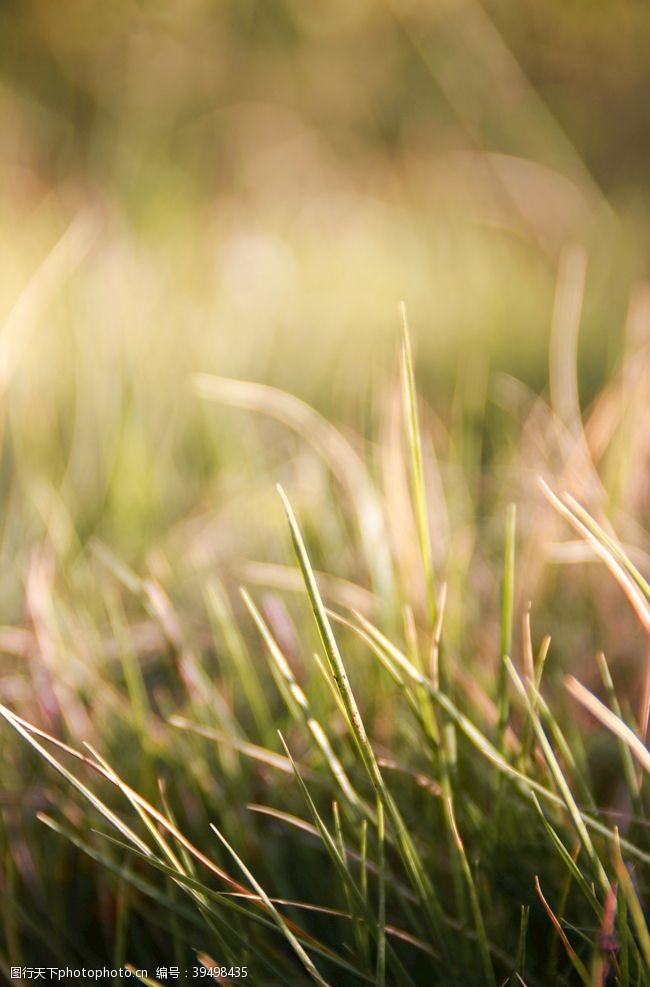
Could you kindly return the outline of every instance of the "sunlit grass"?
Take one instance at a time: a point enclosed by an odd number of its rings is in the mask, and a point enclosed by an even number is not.
[[[458,433],[435,421],[436,443],[429,442],[430,414],[418,398],[410,337],[403,324],[400,399],[387,398],[400,429],[385,429],[374,450],[277,388],[201,376],[187,383],[214,416],[221,403],[268,415],[299,438],[270,449],[253,437],[254,455],[239,454],[237,486],[227,509],[204,505],[132,567],[96,539],[72,549],[61,501],[49,501],[44,542],[26,575],[27,623],[1,629],[10,663],[3,684],[4,830],[1,964],[6,968],[28,954],[90,963],[108,949],[115,962],[141,968],[213,957],[218,966],[249,966],[252,982],[343,984],[648,984],[648,936],[644,915],[650,859],[647,825],[647,590],[643,556],[616,534],[632,517],[613,501],[614,525],[598,501],[591,425],[612,409],[609,389],[570,435],[556,409],[533,401],[506,472],[488,498],[479,500],[458,456]],[[632,686],[601,656],[564,650],[563,629],[576,642],[591,615],[548,570],[549,553],[595,594],[621,593],[595,628],[636,656]],[[120,920],[91,912],[79,925],[77,895],[114,902]],[[54,870],[88,859],[63,901]],[[595,737],[617,761],[611,780],[603,778]],[[240,565],[250,546],[275,566]],[[459,490],[473,507],[461,520],[451,501]],[[586,549],[601,563],[587,582]],[[558,544],[567,522],[581,540]],[[228,439],[228,457],[245,441],[245,433]],[[477,504],[489,505],[494,523],[478,517]],[[246,572],[257,578],[238,594],[236,586]],[[609,420],[608,443],[618,441],[617,422]],[[545,635],[544,620],[553,621],[555,640]],[[545,475],[547,504],[536,478]]]
[[[146,968],[143,984],[168,984],[162,968],[218,968],[217,982],[268,985],[515,987],[650,985],[648,780],[650,695],[649,492],[650,296],[647,277],[647,4],[531,4],[362,0],[137,4],[3,4],[0,62],[0,642],[0,979],[17,965]]]

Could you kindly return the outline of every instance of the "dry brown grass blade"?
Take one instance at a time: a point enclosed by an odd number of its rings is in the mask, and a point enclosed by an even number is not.
[[[599,722],[622,740],[646,771],[650,772],[650,752],[635,733],[615,714],[573,676],[567,676],[564,681],[567,689],[573,697],[591,713]]]
[[[564,947],[571,962],[585,987],[590,987],[591,981],[586,968],[571,945],[557,917],[543,894],[537,874],[534,879],[535,889],[544,909],[555,929]]]
[[[612,554],[607,549],[577,517],[571,509],[555,494],[544,480],[540,476],[539,483],[544,494],[554,508],[589,543],[595,553],[604,563],[616,580],[628,599],[645,631],[650,635],[650,607],[638,587]]]

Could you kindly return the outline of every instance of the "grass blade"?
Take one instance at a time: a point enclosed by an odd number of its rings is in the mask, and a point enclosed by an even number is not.
[[[414,501],[417,530],[424,575],[426,595],[430,619],[433,627],[436,619],[435,583],[425,484],[416,390],[411,345],[405,304],[401,303],[401,368],[404,409],[406,424],[408,453],[411,473],[412,493]]]
[[[577,680],[572,676],[566,676],[565,685],[570,694],[582,705],[603,725],[618,737],[646,771],[650,772],[650,753],[646,747],[622,719],[610,710]]]
[[[584,987],[592,987],[591,978],[584,964],[571,945],[558,919],[548,903],[543,893],[539,882],[539,878],[535,876],[535,889],[542,904],[556,931],[559,938],[563,944],[569,958]]]
[[[307,697],[297,681],[285,657],[262,616],[246,590],[242,589],[241,593],[245,604],[251,615],[277,669],[302,716],[305,723],[339,787],[349,804],[359,811],[364,813],[364,807],[362,801],[354,789],[341,762],[334,751],[324,729],[313,713]]]
[[[249,869],[215,825],[211,824],[213,830],[235,861],[246,878],[264,903],[268,912],[273,918],[298,958],[314,981],[322,987],[330,987],[318,970],[313,962],[288,925],[286,921]]]
[[[463,872],[469,894],[471,908],[476,930],[477,938],[483,971],[483,982],[491,987],[496,987],[496,979],[480,903],[475,884],[462,840],[456,822],[451,799],[448,799],[449,816],[460,859]]]
[[[593,871],[605,895],[609,892],[610,884],[605,871],[597,855],[585,823],[579,810],[567,781],[545,733],[537,714],[523,684],[510,660],[506,658],[506,665],[511,678],[526,707],[532,722],[535,733],[554,780],[571,818],[579,838],[590,860]]]
[[[442,909],[439,900],[394,800],[386,787],[365,729],[347,674],[343,661],[320,595],[303,539],[291,506],[283,490],[278,487],[289,523],[293,544],[304,579],[316,623],[330,667],[331,673],[345,707],[350,728],[355,737],[362,760],[377,796],[381,799],[387,816],[394,830],[398,848],[408,874],[424,906],[437,939],[443,951],[447,952],[446,936]],[[423,681],[429,681],[420,675]]]
[[[635,927],[646,967],[646,971],[650,970],[650,936],[643,908],[638,897],[628,870],[624,863],[617,831],[613,847],[612,858],[615,872],[626,900],[628,909]]]
[[[378,893],[378,917],[377,922],[378,932],[377,947],[376,980],[377,987],[384,987],[385,983],[386,949],[386,888],[383,805],[378,798],[377,805]]]
[[[500,656],[497,691],[497,701],[499,714],[498,723],[499,746],[504,750],[504,738],[509,714],[508,691],[508,678],[505,664],[506,658],[511,656],[514,596],[515,562],[516,505],[510,504],[507,511],[502,588],[500,645]]]

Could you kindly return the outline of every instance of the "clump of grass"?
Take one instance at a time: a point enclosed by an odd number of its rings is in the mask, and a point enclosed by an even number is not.
[[[401,349],[402,433],[388,460],[404,474],[388,494],[354,443],[302,404],[265,387],[199,378],[201,396],[269,413],[294,429],[314,448],[323,494],[292,497],[292,475],[263,508],[270,543],[295,555],[237,597],[235,573],[192,570],[189,594],[160,554],[143,578],[97,548],[83,563],[103,605],[84,602],[42,569],[31,587],[33,631],[39,645],[28,689],[0,707],[5,752],[1,969],[45,957],[51,962],[101,965],[106,957],[153,973],[158,966],[248,968],[252,984],[389,985],[545,984],[650,985],[650,939],[643,910],[650,877],[647,821],[647,674],[637,676],[645,699],[634,717],[604,657],[594,661],[606,687],[603,700],[573,676],[562,686],[549,636],[535,644],[527,595],[560,626],[564,606],[551,603],[539,557],[557,521],[538,496],[533,513],[518,489],[496,499],[494,509],[502,535],[489,558],[491,533],[474,520],[474,550],[442,551],[429,478],[441,475],[452,493],[459,476],[436,457],[417,395],[411,344],[404,311]],[[615,577],[640,628],[622,623],[642,664],[647,654],[648,583],[604,516],[598,519],[569,494],[558,496],[547,485],[547,498]],[[614,782],[604,792],[592,744],[594,722],[576,722],[575,699],[613,740]],[[573,422],[575,437],[561,433],[574,493],[580,493],[570,441],[579,449],[587,493],[595,472],[585,431]],[[25,799],[33,777],[39,832],[10,810],[12,794]],[[372,590],[364,596],[354,581],[365,575]],[[514,495],[524,527],[515,525]],[[546,409],[551,427],[563,427]]]

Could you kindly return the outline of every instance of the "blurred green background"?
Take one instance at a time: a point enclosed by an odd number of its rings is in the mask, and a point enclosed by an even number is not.
[[[246,427],[241,418],[227,416],[224,430],[190,390],[187,377],[196,370],[238,376],[289,389],[338,421],[365,430],[369,395],[383,390],[394,365],[400,298],[408,303],[424,397],[441,414],[447,414],[460,375],[469,393],[505,371],[541,392],[546,387],[548,337],[559,254],[567,243],[583,243],[590,258],[580,351],[582,398],[588,401],[620,358],[629,298],[648,272],[650,157],[650,9],[646,2],[499,2],[396,0],[250,0],[87,3],[83,0],[8,0],[0,7],[1,59],[0,288],[4,498],[30,504],[30,524],[56,516],[79,536],[108,533],[129,550],[194,507],[234,440],[229,431]],[[25,511],[16,529],[5,520],[4,549],[11,554],[24,542]]]

